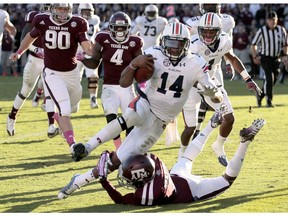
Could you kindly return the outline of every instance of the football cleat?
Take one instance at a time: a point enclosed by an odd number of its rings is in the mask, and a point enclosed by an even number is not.
[[[50,138],[52,138],[58,135],[59,133],[59,128],[55,127],[55,125],[51,124],[48,128],[47,136]]]
[[[256,135],[261,129],[265,124],[267,122],[263,119],[257,119],[253,121],[252,125],[247,128],[242,128],[244,129],[240,130],[240,136],[241,142],[252,141]]]
[[[228,109],[226,105],[225,104],[221,104],[219,109],[215,111],[213,115],[210,120],[210,123],[212,128],[216,128],[220,125],[221,125],[223,121],[223,117],[227,112]]]
[[[76,162],[77,162],[88,156],[88,153],[89,155],[87,148],[86,150],[86,146],[82,143],[76,143],[78,144],[74,144],[70,146],[70,150],[72,155],[72,159]]]
[[[14,120],[15,119],[10,119],[9,115],[8,114],[6,126],[7,132],[9,135],[10,136],[14,136],[15,132],[15,127],[16,119]]]
[[[98,109],[99,107],[98,102],[97,104],[97,100],[95,96],[93,96],[90,101],[90,105],[92,109]]]
[[[78,189],[80,189],[80,187],[76,184],[74,182],[77,177],[81,175],[79,174],[75,174],[71,179],[69,183],[59,191],[58,195],[58,199],[64,199],[68,197],[74,192]]]

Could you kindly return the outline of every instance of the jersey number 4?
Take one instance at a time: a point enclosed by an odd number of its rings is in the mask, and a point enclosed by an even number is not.
[[[181,92],[183,91],[182,85],[183,87],[183,82],[184,76],[180,75],[174,82],[170,87],[169,85],[169,90],[171,91],[175,91],[173,97],[178,98],[182,97],[181,96]],[[167,90],[166,89],[165,91],[168,78],[169,73],[165,72],[161,75],[162,82],[161,83],[161,87],[156,89],[158,90],[157,91],[163,94],[166,94]]]

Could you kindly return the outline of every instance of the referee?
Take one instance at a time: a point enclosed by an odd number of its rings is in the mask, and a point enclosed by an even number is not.
[[[285,57],[285,61],[287,61],[287,44],[286,31],[282,26],[277,25],[278,19],[276,12],[272,11],[268,13],[266,21],[266,25],[260,28],[257,32],[255,36],[252,41],[251,50],[254,64],[261,64],[262,68],[263,68],[265,73],[265,77],[262,89],[262,93],[260,96],[256,95],[257,99],[257,103],[258,107],[262,107],[262,99],[266,96],[267,103],[265,107],[275,107],[272,103],[273,93],[273,87],[277,80],[278,75],[280,71],[279,64],[280,66],[280,52],[284,53]],[[259,45],[259,55],[257,52],[257,45]]]

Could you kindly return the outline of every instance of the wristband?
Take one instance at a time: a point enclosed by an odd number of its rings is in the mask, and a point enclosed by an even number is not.
[[[21,56],[24,52],[23,50],[19,49],[16,51],[17,54]]]
[[[129,65],[130,69],[135,70],[137,69],[137,67],[133,67],[131,63]]]
[[[240,74],[245,81],[250,78],[250,76],[246,70],[245,68]]]

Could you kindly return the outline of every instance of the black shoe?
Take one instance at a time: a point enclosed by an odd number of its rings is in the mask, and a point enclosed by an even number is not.
[[[265,106],[268,108],[274,108],[275,106],[271,103],[270,103]]]
[[[72,146],[71,145],[72,149],[71,151],[72,157],[72,159],[76,162],[77,162],[88,156],[88,152],[84,144],[80,143],[78,143],[76,144]]]
[[[260,107],[262,106],[262,99],[263,99],[262,95],[260,95],[256,94],[257,102],[257,106]]]

